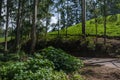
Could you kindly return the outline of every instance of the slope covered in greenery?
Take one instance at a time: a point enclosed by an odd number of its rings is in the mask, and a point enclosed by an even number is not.
[[[109,15],[107,18],[107,36],[120,36],[120,14],[116,14],[118,15]],[[95,35],[96,32],[95,27],[95,19],[91,19],[87,21],[86,22],[86,34],[93,35]],[[82,30],[81,25],[81,23],[74,25],[70,27],[68,27],[67,31],[68,29],[68,34],[73,35],[81,35],[82,31],[81,28]],[[104,31],[104,24],[103,26],[104,21],[103,18],[98,18],[98,35],[101,35],[99,36],[103,35]],[[60,30],[60,34],[66,34],[66,30],[64,29],[62,30]],[[56,34],[59,32],[55,31],[53,32],[48,33],[50,34]]]

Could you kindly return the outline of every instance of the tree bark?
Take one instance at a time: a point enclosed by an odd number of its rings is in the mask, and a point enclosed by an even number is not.
[[[58,11],[58,38],[60,35],[59,29],[60,27],[60,18],[59,20],[60,16],[59,18],[60,14]]]
[[[106,12],[106,0],[104,0],[104,46],[106,43],[106,20],[107,22],[106,17],[107,13]]]
[[[95,24],[95,28],[96,38],[95,43],[97,43],[98,39],[97,40],[98,34],[98,25],[97,16],[96,9],[96,5],[94,5],[94,12]]]
[[[20,24],[21,26],[20,21],[20,15],[21,17],[20,13],[21,1],[22,0],[19,0],[18,7],[17,17],[17,21],[16,26],[17,24],[16,31],[16,49],[19,50],[20,48],[20,26],[21,28]]]
[[[38,0],[34,0],[34,9],[33,14],[33,18],[32,22],[33,20],[33,25],[31,29],[32,29],[31,32],[31,48],[30,53],[34,53],[36,44],[36,31],[37,19],[37,10]]]
[[[8,51],[8,46],[7,42],[8,38],[7,40],[8,34],[8,29],[9,17],[9,0],[7,0],[7,9],[6,14],[7,12],[6,17],[6,23],[5,36],[5,51],[4,49],[5,53]]]
[[[1,23],[2,13],[2,6],[3,0],[0,0],[0,25],[1,27]]]
[[[69,18],[68,13],[68,0],[67,1],[67,20],[66,31],[66,38],[68,34],[68,32],[67,27],[68,29],[68,16]]]
[[[98,28],[97,17],[95,17],[95,23],[96,35],[96,41],[95,41],[97,44],[98,38],[97,40],[98,34]]]
[[[86,26],[86,22],[85,24],[86,20],[86,0],[82,0],[82,34],[84,37],[85,39],[86,32],[85,30]]]
[[[1,19],[2,10],[2,6],[3,0],[0,0],[0,17]]]

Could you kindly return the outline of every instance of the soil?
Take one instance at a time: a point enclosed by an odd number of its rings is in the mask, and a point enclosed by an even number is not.
[[[106,67],[104,66],[96,65],[92,66],[94,65],[85,65],[85,66],[82,70],[81,76],[82,75],[84,79],[85,77],[85,80],[120,80],[120,70],[118,69]]]
[[[116,44],[120,44],[120,39],[106,39],[107,42],[106,43]],[[98,38],[98,42],[104,42],[104,39],[102,38]]]

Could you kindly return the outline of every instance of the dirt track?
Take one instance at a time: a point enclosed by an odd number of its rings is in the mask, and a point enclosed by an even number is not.
[[[86,80],[120,80],[120,59],[112,59],[108,58],[110,59],[98,58],[81,58],[84,60],[85,64],[85,66],[82,70],[82,74],[85,79]]]
[[[120,70],[120,59],[114,58],[84,58],[84,60],[85,64],[94,65],[106,66],[107,67],[118,69]]]

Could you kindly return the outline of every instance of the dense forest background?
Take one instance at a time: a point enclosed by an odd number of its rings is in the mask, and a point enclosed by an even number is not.
[[[87,30],[90,30],[86,28],[90,26],[86,24],[89,23],[85,21],[89,20],[87,21],[92,20],[90,21],[91,25],[93,22],[95,25],[94,32],[93,36],[96,36],[96,42],[97,40],[97,36],[103,36],[104,40],[104,45],[106,42],[106,37],[110,35],[107,32],[107,23],[111,22],[111,23],[115,21],[116,19],[118,22],[114,24],[119,25],[119,15],[116,15],[120,13],[120,1],[118,0],[72,0],[23,0],[1,0],[0,3],[0,32],[1,42],[4,42],[4,51],[7,52],[10,50],[20,50],[21,48],[24,43],[29,41],[29,50],[30,52],[34,52],[35,51],[35,47],[38,41],[44,37],[44,38],[48,38],[48,35],[52,33],[50,32],[56,33],[54,34],[58,36],[63,33],[61,33],[61,29],[64,30],[64,35],[62,36],[66,36],[72,33],[76,32],[75,28],[71,29],[74,30],[71,32],[69,32],[69,27],[72,26],[73,26],[81,22],[82,24],[77,25],[80,27],[77,30],[78,33],[74,35],[78,35],[83,36],[83,38],[92,33],[92,31],[88,33]],[[99,28],[99,24],[103,24],[102,26],[103,30],[102,31],[104,32],[99,34],[100,29]],[[11,41],[9,40],[14,40],[12,44],[12,45],[9,46],[10,47],[8,50],[8,41]],[[112,35],[113,37],[115,36],[119,36],[119,32],[118,31],[118,35]],[[114,30],[114,25],[112,29]],[[115,31],[114,32],[112,31],[111,33],[114,33]],[[107,18],[110,17],[110,19]],[[108,31],[110,34],[109,30]]]
[[[0,0],[0,80],[120,80],[120,22],[120,0]]]

